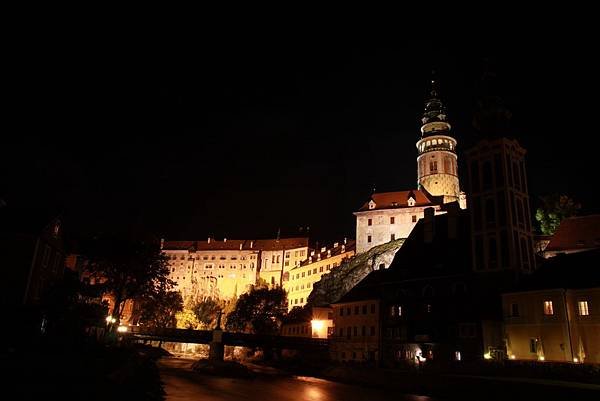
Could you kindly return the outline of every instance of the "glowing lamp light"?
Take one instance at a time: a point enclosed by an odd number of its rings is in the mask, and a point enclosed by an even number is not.
[[[580,362],[579,361],[577,357],[575,357],[574,359],[573,357],[573,362],[576,363]]]
[[[512,360],[516,359],[516,356],[515,355],[511,355],[508,357]]]
[[[116,318],[115,318],[111,316],[107,316],[106,318],[106,322],[109,323],[114,323],[116,322]]]
[[[492,359],[491,353],[489,352],[488,352],[483,355],[484,359],[488,360]]]
[[[539,356],[539,361],[545,361],[545,357],[543,356]]]
[[[117,328],[117,330],[118,332],[123,333],[128,331],[128,327],[126,326],[122,326],[122,325]]]
[[[324,325],[324,321],[320,320],[311,320],[312,329],[315,330],[319,331],[323,329]]]

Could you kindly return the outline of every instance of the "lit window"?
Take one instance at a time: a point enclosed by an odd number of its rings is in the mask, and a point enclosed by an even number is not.
[[[552,301],[544,301],[544,315],[553,315],[553,305]]]
[[[579,315],[581,316],[585,316],[589,315],[588,302],[586,301],[579,301],[578,304]]]

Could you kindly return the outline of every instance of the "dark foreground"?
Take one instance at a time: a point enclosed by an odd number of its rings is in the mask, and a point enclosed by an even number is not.
[[[369,400],[396,401],[438,400],[440,399],[413,395],[402,395],[391,393],[383,389],[363,387],[309,377],[283,375],[272,372],[263,372],[252,379],[236,379],[201,375],[191,370],[193,360],[173,358],[163,358],[158,362],[167,400],[199,400],[208,401],[219,400],[223,401],[254,400],[299,401],[307,400],[324,401],[358,401]]]
[[[352,381],[339,375],[335,381],[302,376],[287,375],[277,371],[266,369],[251,379],[236,379],[203,375],[191,370],[193,360],[173,358],[162,358],[158,363],[167,400],[223,400],[227,401],[242,400],[261,400],[302,401],[306,400],[325,401],[342,401],[435,400],[439,401],[496,400],[600,400],[600,386],[572,383],[564,383],[547,380],[534,380],[514,378],[490,378],[466,376],[426,376],[399,378],[374,385],[369,385],[356,377]]]

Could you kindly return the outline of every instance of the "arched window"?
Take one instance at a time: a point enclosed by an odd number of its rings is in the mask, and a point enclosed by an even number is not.
[[[423,297],[433,297],[434,295],[434,289],[432,286],[428,285],[426,285],[423,289]]]

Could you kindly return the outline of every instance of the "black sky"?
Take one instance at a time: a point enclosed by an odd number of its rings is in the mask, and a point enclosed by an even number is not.
[[[596,62],[587,56],[592,44],[580,39],[525,37],[489,40],[373,41],[346,38],[290,39],[273,35],[268,39],[239,36],[231,40],[202,37],[182,41],[145,37],[142,33],[124,38],[86,37],[38,38],[27,46],[16,46],[5,77],[8,121],[2,139],[0,195],[9,205],[63,209],[73,236],[105,232],[149,233],[172,239],[267,237],[297,234],[299,226],[310,226],[312,239],[322,241],[354,235],[353,212],[365,201],[375,184],[378,191],[414,189],[416,178],[416,143],[419,133],[419,120],[432,68],[437,69],[443,97],[460,146],[473,141],[471,123],[480,79],[486,66],[496,73],[503,97],[512,112],[515,135],[528,150],[527,162],[533,207],[540,195],[565,192],[582,202],[585,212],[599,212],[595,192],[599,140],[597,135]]]

